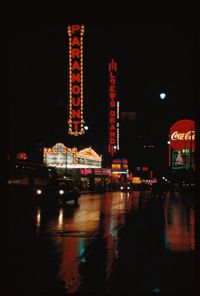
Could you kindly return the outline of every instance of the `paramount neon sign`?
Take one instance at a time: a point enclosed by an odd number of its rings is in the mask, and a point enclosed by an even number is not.
[[[68,27],[69,43],[69,107],[68,134],[76,136],[84,134],[84,130],[83,107],[83,43],[84,25],[72,25]]]

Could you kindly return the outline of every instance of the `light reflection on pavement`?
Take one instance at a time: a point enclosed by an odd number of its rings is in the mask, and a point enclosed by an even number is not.
[[[190,251],[195,249],[195,216],[194,209],[190,208],[186,205],[182,203],[179,196],[174,196],[174,202],[170,202],[170,198],[169,193],[166,197],[165,202],[164,214],[165,218],[165,222],[166,244],[166,248],[173,251]]]
[[[61,261],[59,275],[65,282],[69,293],[73,293],[77,291],[83,280],[84,280],[80,272],[80,265],[84,265],[93,250],[93,242],[100,236],[102,240],[105,240],[106,246],[105,262],[104,262],[106,278],[109,278],[118,259],[118,231],[123,229],[128,215],[133,215],[137,212],[146,207],[150,200],[150,192],[142,193],[138,191],[128,193],[113,192],[102,194],[85,194],[81,196],[78,207],[74,207],[72,203],[54,210],[52,216],[45,212],[47,210],[37,207],[35,213],[35,225],[37,234],[43,232],[51,236],[53,242],[61,254]],[[195,245],[194,240],[194,209],[189,208],[180,201],[179,197],[175,197],[171,199],[168,192],[164,202],[164,214],[165,228],[164,232],[165,248],[174,251],[189,251],[194,250]]]

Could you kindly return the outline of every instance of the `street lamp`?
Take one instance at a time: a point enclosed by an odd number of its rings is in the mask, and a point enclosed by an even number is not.
[[[171,143],[168,139],[167,143],[168,145],[168,166],[171,167]]]
[[[162,92],[161,94],[160,92],[160,97],[163,101],[166,97],[166,94]]]

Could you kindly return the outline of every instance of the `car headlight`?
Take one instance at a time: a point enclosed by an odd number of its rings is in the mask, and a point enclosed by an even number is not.
[[[42,190],[39,189],[35,192],[39,195],[43,194],[42,193]]]
[[[64,194],[64,190],[59,190],[59,194],[62,195]]]

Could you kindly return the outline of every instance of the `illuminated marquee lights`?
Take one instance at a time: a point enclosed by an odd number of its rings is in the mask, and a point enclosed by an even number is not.
[[[117,68],[117,63],[112,59],[108,66],[109,76],[109,104],[108,111],[109,109],[108,115],[109,119],[108,126],[108,154],[109,152],[112,157],[119,149],[119,102],[117,99],[116,83],[117,79],[116,80]]]
[[[45,165],[63,168],[70,168],[68,169],[77,168],[101,168],[102,160],[102,156],[97,154],[91,147],[83,149],[79,151],[78,151],[76,147],[71,148],[65,147],[62,143],[58,143],[51,148],[49,148],[43,147],[43,161]]]
[[[69,43],[69,111],[68,130],[68,134],[76,136],[81,135],[85,132],[84,128],[83,109],[83,43],[84,25],[72,25],[68,27]]]

